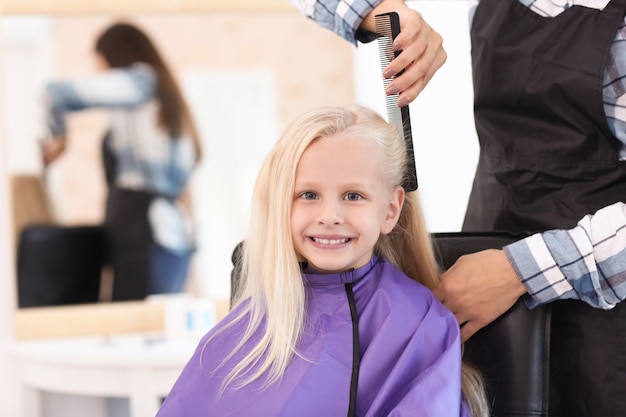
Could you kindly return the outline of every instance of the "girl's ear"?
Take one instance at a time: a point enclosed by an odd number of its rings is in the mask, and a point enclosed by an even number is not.
[[[381,226],[381,234],[386,234],[390,233],[398,222],[403,205],[405,196],[405,190],[400,186],[396,186],[393,190],[389,198],[386,214],[385,220]]]

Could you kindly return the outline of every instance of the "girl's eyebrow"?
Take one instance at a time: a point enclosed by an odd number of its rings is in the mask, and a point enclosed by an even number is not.
[[[334,184],[341,188],[349,191],[352,190],[358,190],[369,189],[373,188],[372,186],[362,182],[352,182],[350,183]],[[296,182],[294,188],[298,189],[299,188],[314,188],[320,186],[321,184],[320,182],[316,182],[313,180],[309,180],[311,181],[306,181]]]
[[[315,187],[319,185],[319,182],[315,182],[311,180],[307,180],[309,181],[296,181],[294,185],[294,188],[310,188]]]

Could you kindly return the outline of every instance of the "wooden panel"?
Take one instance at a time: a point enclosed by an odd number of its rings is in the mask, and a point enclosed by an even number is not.
[[[1,0],[2,14],[67,14],[90,13],[147,13],[178,12],[206,12],[229,11],[295,11],[294,7],[289,4],[288,0]]]
[[[17,310],[15,314],[15,335],[18,340],[53,338],[58,337],[87,336],[141,332],[160,332],[165,330],[165,304],[158,302],[142,302],[121,302],[70,306],[29,308]],[[217,318],[219,320],[227,314],[229,306],[227,299],[215,301]]]
[[[51,203],[48,197],[43,180],[40,176],[31,174],[17,174],[11,176],[10,181],[11,190],[10,199],[12,201],[13,227],[14,231],[12,236],[15,247],[17,246],[19,235],[23,228],[29,225],[36,224],[52,224],[54,218]]]
[[[42,307],[21,309],[16,312],[16,321],[15,326],[17,339],[27,339],[57,337],[80,336],[133,332],[147,332],[164,330],[164,307],[160,304],[151,304],[139,302],[121,302],[107,304],[52,307]]]

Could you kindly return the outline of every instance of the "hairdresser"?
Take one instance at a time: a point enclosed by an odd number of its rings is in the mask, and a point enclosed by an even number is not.
[[[487,251],[464,257],[444,274],[435,294],[455,313],[465,339],[509,309],[522,294],[530,306],[553,301],[550,416],[621,416],[626,408],[626,304],[618,304],[626,295],[626,208],[621,202],[626,200],[626,112],[620,110],[626,97],[626,31],[624,27],[625,0],[482,0],[470,2],[470,27],[475,100],[475,123],[480,142],[479,161],[463,227],[463,231],[502,231],[533,235],[497,251]],[[339,0],[297,1],[306,15],[350,41],[371,39],[373,28],[366,23],[379,11],[396,10],[400,14],[401,30],[407,36],[397,46],[405,57],[384,75],[391,76],[410,62],[412,67],[427,66],[422,59],[429,48],[427,38],[410,37],[426,26],[418,12],[399,0],[355,0],[348,6]],[[409,71],[390,93],[400,91],[410,102],[428,80],[427,71]],[[418,81],[418,89],[408,88]],[[419,10],[418,1],[410,3]]]

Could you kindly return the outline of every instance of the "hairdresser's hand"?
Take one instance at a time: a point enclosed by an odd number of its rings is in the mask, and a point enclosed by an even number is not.
[[[404,70],[402,74],[389,83],[386,94],[391,95],[401,92],[397,104],[402,107],[413,101],[424,88],[436,72],[446,61],[447,55],[442,45],[442,37],[429,26],[418,12],[408,7],[403,0],[384,0],[366,16],[362,23],[361,28],[375,33],[375,15],[391,11],[398,12],[400,23],[400,33],[396,38],[393,44],[394,51],[403,50],[382,73],[385,78],[390,78]]]
[[[44,167],[47,167],[53,162],[65,151],[66,147],[66,141],[65,136],[56,136],[58,137],[51,138],[41,141],[41,148]]]
[[[476,332],[510,309],[520,296],[526,293],[526,289],[517,276],[502,250],[486,250],[460,257],[455,264],[442,275],[441,282],[434,291],[435,296],[449,309],[453,312],[461,326],[461,338],[463,342],[470,338]]]

